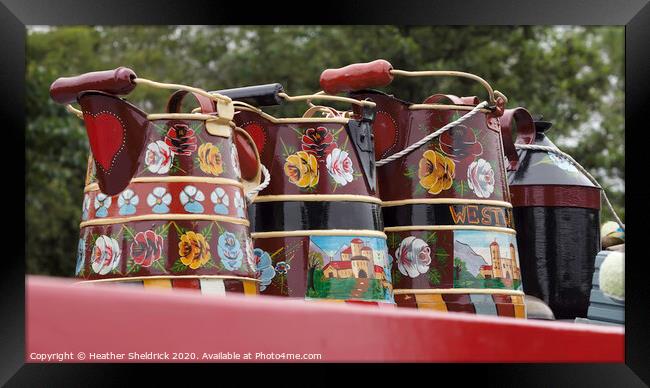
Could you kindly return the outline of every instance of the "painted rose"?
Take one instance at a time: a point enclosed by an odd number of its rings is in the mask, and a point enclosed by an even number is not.
[[[478,143],[474,132],[469,128],[463,125],[458,125],[440,135],[439,142],[440,147],[443,153],[451,157],[456,163],[468,162],[473,161],[475,157],[481,155],[483,151],[482,145]]]
[[[223,162],[221,153],[218,147],[217,147],[211,143],[203,143],[198,149],[198,155],[199,167],[204,173],[213,175],[218,176],[223,173]]]
[[[326,164],[329,174],[339,185],[344,186],[353,180],[353,169],[352,162],[347,152],[336,148],[327,155]]]
[[[420,180],[420,185],[429,191],[427,192],[434,195],[451,188],[455,175],[455,164],[451,159],[438,152],[427,150],[424,153],[422,158],[419,163],[418,176]]]
[[[396,258],[399,271],[404,275],[414,278],[429,271],[429,266],[431,262],[431,250],[426,242],[413,236],[409,236],[402,241],[396,252]]]
[[[144,232],[140,232],[135,235],[130,248],[131,257],[133,258],[134,263],[143,267],[150,267],[152,264],[160,259],[163,251],[163,238],[150,229]]]
[[[244,199],[240,191],[235,191],[234,196],[234,206],[236,210],[237,214],[237,216],[241,218],[245,217],[245,204]]]
[[[136,213],[136,207],[139,202],[139,198],[132,189],[126,189],[119,195],[118,199],[119,215],[131,215]]]
[[[151,207],[154,213],[162,214],[170,212],[169,206],[172,200],[172,196],[167,191],[164,187],[156,187],[147,197],[147,204]]]
[[[179,249],[180,261],[185,265],[192,269],[196,269],[208,262],[211,258],[210,247],[203,235],[192,231],[189,231],[182,235],[179,244]]]
[[[91,267],[94,272],[100,275],[105,275],[117,268],[119,266],[121,257],[121,251],[117,240],[105,235],[102,235],[97,238],[92,252],[91,263]]]
[[[108,210],[112,203],[112,198],[102,193],[98,193],[95,198],[94,202],[95,214],[96,217],[106,217],[108,214]]]
[[[227,270],[232,271],[237,270],[241,267],[244,254],[241,248],[241,245],[234,234],[230,232],[225,232],[218,238],[218,253],[222,263]]]
[[[326,127],[318,127],[316,128],[311,128],[307,129],[302,137],[302,150],[314,155],[319,159],[321,159],[337,147],[332,134]]]
[[[91,202],[89,194],[85,194],[82,206],[82,217],[81,217],[84,221],[88,219],[90,207]]]
[[[148,145],[145,155],[145,164],[150,172],[158,174],[165,174],[169,172],[173,159],[173,155],[171,149],[165,142],[158,140]]]
[[[577,173],[578,169],[574,166],[570,160],[554,153],[549,152],[548,155],[549,159],[559,168],[565,171],[572,173]]]
[[[272,261],[269,254],[265,251],[259,248],[254,248],[254,254],[256,258],[256,265],[257,269],[256,276],[260,281],[260,292],[265,290],[275,276],[276,272],[272,264]]]
[[[275,271],[280,274],[285,274],[290,270],[290,266],[287,262],[283,261],[279,261],[277,264],[276,262]]]
[[[241,176],[241,171],[239,161],[238,153],[235,144],[233,143],[235,142],[231,143],[231,153],[230,153],[233,170],[234,173],[236,178],[240,178]]]
[[[86,250],[85,247],[86,243],[85,238],[81,238],[78,243],[77,258],[75,274],[75,277],[79,275],[83,269],[85,261]]]
[[[318,184],[319,178],[318,161],[314,155],[303,151],[299,151],[295,154],[288,156],[284,166],[284,170],[290,182],[295,184],[299,187],[305,188],[308,187],[314,187]]]
[[[227,215],[229,212],[229,208],[230,200],[228,195],[222,187],[218,187],[211,193],[210,197],[211,201],[215,204],[214,207],[214,212],[218,214]]]
[[[204,193],[192,185],[186,185],[183,189],[179,195],[180,201],[186,211],[190,213],[203,213],[204,209],[201,203],[205,198]]]
[[[468,167],[467,174],[468,186],[474,192],[477,197],[484,198],[488,198],[494,192],[495,178],[493,168],[485,159],[479,159],[471,163]]]
[[[194,130],[185,124],[174,124],[168,131],[165,138],[165,142],[170,148],[172,152],[178,155],[191,155],[191,153],[197,150],[197,140],[194,133]]]

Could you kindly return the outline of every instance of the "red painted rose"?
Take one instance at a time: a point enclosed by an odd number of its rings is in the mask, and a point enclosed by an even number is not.
[[[141,265],[143,267],[150,267],[152,264],[160,259],[162,253],[163,237],[150,230],[137,233],[131,246],[131,255],[135,264]]]
[[[197,149],[197,140],[193,131],[187,124],[175,124],[169,129],[165,138],[165,142],[175,154],[182,155],[189,155]]]
[[[326,127],[317,127],[316,129],[312,128],[307,129],[302,138],[302,150],[312,154],[321,160],[335,148],[337,147],[332,134]]]

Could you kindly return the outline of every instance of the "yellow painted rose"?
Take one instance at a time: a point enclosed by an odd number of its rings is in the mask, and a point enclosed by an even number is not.
[[[423,158],[419,162],[418,176],[420,179],[421,186],[428,190],[429,194],[439,194],[441,191],[449,189],[452,185],[455,174],[455,165],[453,161],[440,153],[428,150],[423,154]]]
[[[290,181],[300,187],[313,187],[318,184],[319,178],[318,161],[314,155],[303,151],[299,151],[295,154],[288,156],[284,166],[284,170]]]
[[[211,143],[203,143],[198,149],[198,157],[200,169],[207,174],[211,174],[216,176],[220,175],[223,171],[223,164],[222,157],[220,151],[216,146]]]
[[[190,231],[189,231],[181,236],[181,240],[179,243],[179,249],[180,259],[182,263],[188,266],[192,269],[196,269],[208,262],[211,258],[210,248],[203,235]]]

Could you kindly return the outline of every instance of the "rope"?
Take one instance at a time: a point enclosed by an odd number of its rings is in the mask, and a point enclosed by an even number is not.
[[[462,123],[478,113],[485,107],[488,106],[488,102],[485,101],[479,104],[466,114],[454,121],[447,124],[436,131],[430,134],[413,144],[403,150],[388,157],[380,160],[376,162],[376,166],[379,167],[402,157],[410,153],[424,144],[452,128]]]
[[[568,154],[560,150],[556,147],[537,145],[515,144],[515,147],[518,149],[538,151],[544,151],[554,153],[560,155],[568,160],[586,176],[587,176],[590,181],[599,188],[600,188],[604,199],[609,209],[613,215],[620,227],[625,231],[625,226],[614,209],[606,194],[605,190],[591,174],[572,157]]]
[[[264,176],[264,180],[261,184],[247,192],[246,196],[249,203],[253,202],[253,197],[258,193],[266,188],[270,183],[271,178],[270,173],[266,167],[262,164],[260,164],[262,173]]]

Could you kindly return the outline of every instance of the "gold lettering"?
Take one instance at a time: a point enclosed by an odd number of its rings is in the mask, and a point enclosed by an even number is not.
[[[468,205],[467,208],[467,215],[468,223],[473,224],[480,224],[480,220],[478,216],[478,206],[476,205]]]
[[[449,206],[452,217],[452,218],[455,224],[463,224],[465,223],[466,213],[466,208],[463,206],[461,206],[462,211],[459,213],[456,212],[456,208],[453,204]]]

